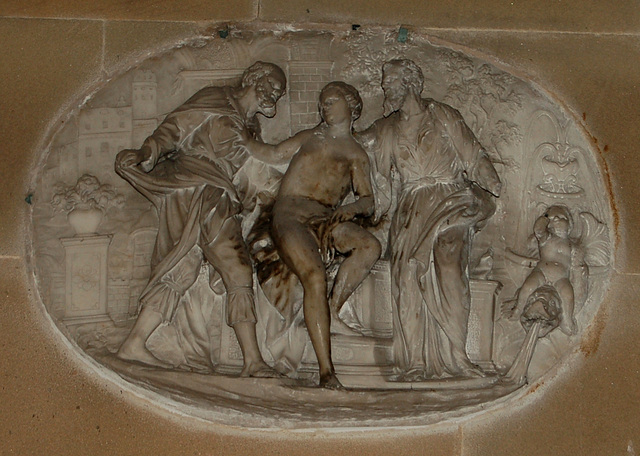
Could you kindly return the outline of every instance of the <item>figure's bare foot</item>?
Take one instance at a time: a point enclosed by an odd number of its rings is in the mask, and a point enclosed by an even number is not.
[[[263,361],[256,362],[252,362],[245,364],[240,374],[241,377],[268,378],[283,378],[284,376],[269,366]]]
[[[338,379],[335,373],[332,373],[327,375],[321,375],[320,378],[319,387],[334,390],[342,390],[345,388]]]
[[[116,355],[119,359],[130,362],[140,363],[151,366],[160,367],[167,369],[173,368],[173,366],[160,360],[153,355],[144,345],[140,346],[139,344],[129,343],[125,341],[118,351]]]
[[[577,323],[574,317],[569,319],[563,317],[559,325],[560,330],[564,333],[569,336],[575,335],[577,332]]]

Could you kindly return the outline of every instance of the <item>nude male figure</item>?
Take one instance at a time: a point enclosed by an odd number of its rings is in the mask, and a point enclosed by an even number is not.
[[[344,82],[332,82],[322,90],[319,103],[322,121],[317,127],[300,132],[276,147],[283,158],[295,153],[283,178],[273,210],[271,233],[281,258],[299,278],[304,290],[303,308],[305,322],[319,363],[320,387],[341,388],[331,358],[330,328],[332,318],[336,321],[339,310],[368,273],[381,254],[381,245],[373,235],[352,220],[358,217],[368,217],[374,213],[374,200],[370,176],[370,164],[367,154],[352,136],[352,123],[361,114],[362,102],[356,89]],[[331,248],[345,256],[328,297],[326,267],[323,258]],[[340,205],[351,190],[357,198],[352,204]]]

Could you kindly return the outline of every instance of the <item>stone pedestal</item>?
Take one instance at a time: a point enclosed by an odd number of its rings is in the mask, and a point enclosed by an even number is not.
[[[352,387],[375,387],[386,383],[384,378],[392,374],[393,364],[392,339],[338,335],[331,335],[331,343],[332,359],[337,373],[344,385]],[[318,367],[316,355],[310,340],[307,340],[301,365],[299,371],[305,373],[318,372]]]
[[[487,372],[495,371],[495,366],[493,362],[493,336],[494,318],[498,313],[496,295],[499,287],[499,283],[495,281],[483,280],[470,280],[471,303],[468,324],[468,331],[466,348],[469,358]]]
[[[390,296],[390,264],[388,261],[380,260],[373,267],[370,273],[352,295],[347,302],[352,308],[363,327],[363,334],[367,336],[385,338],[391,338],[393,330],[393,320]]]
[[[63,322],[68,325],[73,325],[106,321],[110,319],[107,312],[107,298],[108,294],[107,281],[107,271],[108,249],[112,237],[108,235],[99,235],[95,236],[78,236],[71,238],[64,238],[60,240],[65,249],[66,278],[65,283],[66,295]]]

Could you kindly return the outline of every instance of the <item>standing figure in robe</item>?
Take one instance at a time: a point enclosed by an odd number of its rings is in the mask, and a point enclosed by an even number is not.
[[[211,288],[219,288],[219,278],[226,292],[227,324],[233,327],[243,354],[244,366],[241,375],[263,377],[279,375],[263,361],[257,342],[252,262],[243,239],[239,217],[242,208],[241,199],[233,183],[235,174],[249,158],[249,152],[237,142],[243,136],[259,136],[257,114],[274,117],[278,99],[285,93],[286,77],[277,65],[258,61],[243,73],[240,87],[205,87],[167,116],[151,136],[146,139],[140,149],[120,151],[116,159],[116,172],[153,203],[158,211],[160,224],[152,259],[150,280],[140,297],[141,310],[131,332],[120,348],[117,356],[121,359],[166,367],[172,367],[154,356],[145,344],[150,336],[162,322],[170,322],[182,297],[196,281],[204,259],[212,266]],[[255,157],[267,161],[271,157]]]
[[[468,262],[472,232],[495,211],[494,197],[498,197],[501,189],[500,180],[486,153],[457,110],[443,103],[421,97],[424,78],[421,69],[411,60],[391,60],[383,66],[382,86],[385,96],[385,116],[359,135],[359,140],[374,154],[376,168],[386,187],[390,187],[392,168],[399,179],[400,187],[397,191],[397,208],[392,217],[389,238],[392,296],[394,316],[394,353],[400,381],[418,381],[436,377],[483,375],[466,355],[467,326],[470,302]]]

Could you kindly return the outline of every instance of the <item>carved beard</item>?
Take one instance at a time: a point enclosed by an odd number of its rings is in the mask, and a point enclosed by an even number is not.
[[[401,109],[405,101],[408,94],[408,91],[406,87],[402,87],[402,89],[394,90],[393,91],[389,90],[385,91],[385,97],[383,106],[384,108],[384,115],[385,117]]]
[[[264,86],[259,83],[256,87],[256,93],[258,98],[258,102],[259,112],[263,114],[265,117],[270,118],[274,117],[276,113],[276,107],[277,99],[273,93],[266,90]]]
[[[271,97],[265,96],[259,100],[260,111],[263,115],[269,118],[274,117],[276,113],[276,104]]]

